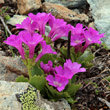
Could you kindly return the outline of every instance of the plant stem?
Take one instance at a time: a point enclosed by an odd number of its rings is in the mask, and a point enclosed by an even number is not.
[[[32,77],[31,70],[31,68],[29,67],[27,67],[28,71],[29,79]]]
[[[70,47],[71,35],[71,31],[69,31],[68,36],[68,44],[67,55],[67,59],[70,59]]]

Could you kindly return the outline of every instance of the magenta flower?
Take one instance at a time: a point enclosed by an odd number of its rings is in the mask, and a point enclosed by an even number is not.
[[[99,34],[99,32],[94,29],[90,27],[89,29],[84,32],[85,37],[86,41],[86,42],[82,50],[83,53],[85,49],[91,44],[96,43],[101,44],[101,43],[100,39],[104,37],[104,34]]]
[[[86,42],[85,41],[85,39],[83,35],[75,34],[77,35],[71,36],[71,44],[70,42],[71,46],[73,46],[75,50],[74,50],[77,55],[77,52],[81,52],[82,48],[83,48],[82,43]]]
[[[78,62],[71,63],[73,62],[69,59],[65,61],[67,62],[64,63],[64,70],[62,66],[55,67],[55,69],[56,73],[68,79],[71,79],[73,76],[74,75],[79,72],[84,72],[87,70],[84,68],[80,68],[81,66],[81,64],[76,63]]]
[[[35,33],[32,35],[27,31],[23,31],[18,34],[20,35],[22,42],[24,42],[29,48],[29,57],[32,58],[33,58],[34,54],[35,46],[36,48],[37,44],[41,42],[42,40],[43,42],[43,40],[42,36],[37,33]]]
[[[62,26],[61,26],[55,30],[53,35],[54,35],[52,39],[52,41],[54,41],[62,37],[66,37],[67,39],[69,31],[73,30],[72,29],[72,26],[70,25],[64,25]]]
[[[62,30],[58,28],[65,26],[66,26],[67,23],[62,19],[57,19],[53,16],[52,15],[50,21],[49,19],[49,24],[51,28],[51,30],[48,36],[49,37],[52,39],[52,37],[53,39],[56,34],[60,34],[60,30]],[[57,33],[56,31],[57,29]],[[63,30],[63,32],[64,32],[64,31]]]
[[[84,34],[85,27],[84,29],[83,26],[83,25],[79,23],[78,23],[75,28],[74,28],[72,32],[74,36],[75,35],[79,35],[77,34],[82,35]]]
[[[33,34],[35,29],[34,28],[36,24],[34,23],[33,25],[31,20],[28,16],[26,19],[25,18],[21,24],[16,24],[16,28],[19,29],[24,29],[28,31]]]
[[[64,90],[65,86],[69,83],[69,80],[68,79],[57,74],[56,73],[54,78],[52,75],[48,75],[46,78],[46,80],[50,83],[48,84],[56,88],[59,92],[63,90]]]
[[[4,41],[4,43],[14,47],[17,48],[22,58],[25,59],[24,54],[25,56],[25,54],[24,50],[22,46],[22,42],[19,35],[18,36],[14,35],[10,35],[12,36],[8,37],[6,41]]]
[[[71,42],[71,46],[74,46],[75,50],[76,53],[80,51],[81,53],[82,46],[83,48],[82,43],[86,42],[85,41],[84,32],[85,28],[83,28],[83,25],[79,23],[78,23],[74,29],[72,31]]]
[[[75,35],[71,37],[71,46],[76,46],[81,44],[86,41],[85,40],[85,39],[83,35],[75,34]]]
[[[49,73],[54,73],[55,70],[54,69],[52,66],[53,66],[53,64],[51,60],[50,61],[49,59],[48,64],[44,64],[42,61],[40,64],[41,68],[45,71],[44,72],[48,74]]]
[[[42,49],[41,53],[38,55],[35,61],[37,62],[43,55],[48,54],[57,54],[57,53],[53,51],[50,45],[47,45],[45,41],[42,41],[41,43]]]
[[[57,74],[68,79],[71,79],[72,78],[74,74],[73,73],[70,69],[66,67],[65,66],[64,70],[62,66],[57,66],[59,67],[55,67],[55,70]]]
[[[81,64],[76,63],[78,62],[75,62],[71,63],[73,62],[69,59],[65,61],[67,62],[64,63],[64,68],[68,68],[72,71],[73,75],[79,72],[86,72],[86,69],[85,68],[81,68]]]
[[[28,15],[31,19],[32,19],[34,24],[36,24],[37,28],[36,26],[37,30],[41,31],[40,32],[40,34],[45,34],[45,26],[50,18],[50,14],[51,16],[50,12],[49,14],[45,13],[38,13],[35,15],[31,13]]]

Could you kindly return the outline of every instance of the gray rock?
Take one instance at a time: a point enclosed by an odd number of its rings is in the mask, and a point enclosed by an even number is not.
[[[21,103],[18,102],[15,95],[18,93],[23,92],[24,92],[25,88],[26,90],[29,84],[27,83],[20,83],[12,82],[0,81],[0,110],[21,110]]]
[[[1,52],[0,53],[0,80],[11,81],[15,81],[17,76],[20,75],[28,76],[27,73],[28,75],[27,70],[27,69],[21,60],[21,58],[19,57],[12,58],[14,57],[1,56],[4,54]]]
[[[109,49],[110,47],[110,0],[87,0],[87,1],[90,5],[90,7],[92,11],[91,10],[92,14],[92,15],[95,21],[95,26],[98,30],[100,33],[105,33],[106,38],[101,41],[105,42],[107,45]]]
[[[76,8],[79,7],[77,8],[84,6],[82,5],[86,4],[86,0],[45,0],[45,2],[56,3],[57,4],[61,4],[69,8]]]
[[[35,102],[34,105],[39,108],[40,108],[39,110],[71,110],[70,106],[67,102],[67,101],[63,99],[63,100],[56,102],[51,102],[47,100],[42,98],[39,91],[37,90],[36,92],[35,88],[30,85],[31,84],[25,83],[20,83],[12,82],[0,81],[0,110],[21,110],[23,106],[24,108],[25,105],[28,106],[26,105],[28,104],[22,105],[22,103],[21,102],[25,100],[27,101],[27,102],[24,102],[27,103],[32,104],[30,103],[28,101],[30,101],[28,95],[30,95],[30,93],[29,88],[31,87],[33,91],[33,92],[31,90],[31,93],[34,93],[36,94],[33,94],[33,98],[34,97],[37,99],[33,100],[32,99],[30,100]],[[39,109],[32,109],[32,108],[30,109],[24,109],[27,110],[37,110]],[[22,96],[23,100],[22,101],[20,100],[19,102],[19,100]],[[18,97],[20,94],[20,98]],[[30,108],[30,105],[28,107]],[[25,94],[27,95],[24,95]]]
[[[15,24],[21,24],[22,21],[28,17],[24,15],[14,15],[14,16],[10,18],[7,22],[7,24],[9,24],[15,26]],[[16,19],[17,19],[17,20],[16,21]]]

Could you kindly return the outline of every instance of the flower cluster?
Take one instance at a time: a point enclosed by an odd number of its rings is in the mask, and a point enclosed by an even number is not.
[[[85,72],[86,70],[85,68],[81,68],[81,64],[76,63],[78,62],[71,63],[73,62],[69,59],[65,61],[67,62],[64,63],[64,67],[60,66],[58,66],[54,68],[52,66],[52,62],[50,61],[49,60],[48,64],[43,64],[41,61],[41,68],[47,73],[51,72],[50,73],[52,74],[48,75],[47,75],[46,79],[49,83],[49,85],[51,85],[55,87],[57,87],[55,88],[59,91],[62,91],[69,82],[69,79],[72,79],[73,75],[74,75],[79,72]],[[52,73],[53,71],[53,75]]]
[[[71,30],[71,38],[70,45],[74,47],[76,54],[78,53],[76,52],[81,52],[83,53],[90,44],[96,43],[100,44],[101,43],[100,39],[104,37],[104,34],[98,34],[100,33],[92,28],[83,28],[83,25],[79,23],[75,27],[69,24],[62,19],[57,19],[50,13],[39,13],[35,15],[31,13],[30,13],[26,19],[20,24],[16,24],[16,28],[19,29],[24,29],[17,35],[10,35],[12,36],[8,37],[6,41],[4,41],[5,43],[18,49],[19,52],[23,60],[24,59],[25,60],[27,58],[25,50],[23,47],[23,44],[27,45],[29,49],[29,54],[28,58],[30,59],[34,59],[34,54],[36,46],[37,46],[42,47],[39,54],[39,52],[37,52],[37,57],[35,60],[36,63],[43,55],[48,54],[56,54],[56,52],[54,52],[50,45],[47,45],[47,42],[45,38],[49,39],[49,41],[53,42],[57,40],[62,37],[64,37],[68,38],[68,34]],[[64,67],[61,66],[53,67],[53,63],[50,61],[48,61],[48,64],[44,64],[42,61],[40,64],[41,67],[47,75],[46,79],[49,83],[49,85],[51,85],[55,87],[58,91],[60,91],[64,90],[65,86],[69,83],[69,79],[72,79],[73,75],[79,72],[84,72],[86,71],[85,68],[81,68],[81,64],[76,63],[78,62],[73,62],[69,59],[64,63]],[[45,34],[45,26],[48,25],[49,25],[51,29],[47,37]]]
[[[99,32],[94,29],[90,27],[89,29],[87,28],[83,28],[83,25],[78,23],[74,29],[72,31],[71,42],[71,46],[74,46],[75,50],[76,53],[80,51],[80,52],[84,52],[89,45],[95,43],[101,44],[101,43],[100,39],[104,37],[104,34],[99,34]]]
[[[47,23],[49,25],[51,29],[47,37],[51,39],[51,41],[54,41],[62,37],[68,37],[68,32],[71,31],[71,43],[70,43],[75,49],[75,51],[76,53],[80,51],[80,52],[84,52],[87,47],[91,44],[93,43],[97,43],[99,44],[101,43],[100,39],[104,37],[104,34],[98,34],[100,33],[92,28],[83,28],[83,25],[79,23],[74,27],[66,22],[62,19],[56,19],[50,12],[49,14],[45,13],[39,13],[35,15],[31,13],[30,13],[26,19],[20,24],[16,24],[16,28],[19,29],[23,29],[26,31],[20,33],[19,35],[15,37],[15,35],[10,36],[5,43],[12,46],[16,47],[19,51],[22,57],[23,58],[24,58],[24,54],[22,46],[21,47],[22,42],[29,46],[30,54],[30,58],[34,57],[33,56],[34,50],[37,44],[43,41],[42,35],[45,35],[45,27]],[[14,39],[19,36],[21,38],[17,38],[17,40],[14,40]],[[41,34],[36,34],[36,30],[39,33]],[[38,61],[39,57],[38,59],[35,61]],[[11,42],[10,40],[11,38]],[[13,38],[13,42],[12,40]],[[43,44],[45,44],[44,42]],[[24,37],[21,37],[22,36]],[[21,39],[23,40],[20,40]],[[15,43],[16,42],[18,43]],[[14,45],[15,44],[17,45]]]

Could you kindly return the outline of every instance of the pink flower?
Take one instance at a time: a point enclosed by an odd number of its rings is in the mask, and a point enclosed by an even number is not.
[[[24,29],[28,31],[33,34],[35,29],[34,30],[35,24],[32,24],[32,22],[30,18],[28,16],[26,19],[25,18],[21,24],[16,24],[16,28],[19,29]]]
[[[48,64],[44,64],[42,61],[40,64],[41,68],[43,69],[45,73],[54,73],[54,68],[52,67],[53,65],[52,61],[50,60],[49,59]]]
[[[32,58],[33,58],[34,54],[35,46],[36,48],[37,44],[41,42],[42,40],[43,42],[43,40],[42,36],[37,33],[35,33],[32,35],[27,31],[23,31],[18,34],[20,35],[22,42],[24,42],[27,46],[28,44],[29,50],[29,57]]]
[[[52,40],[56,34],[60,34],[60,32],[61,28],[60,30],[59,28],[64,26],[65,27],[67,23],[62,19],[57,19],[53,16],[52,15],[50,21],[49,19],[49,24],[51,28],[51,30],[48,36],[48,38],[49,36]],[[56,31],[57,29],[57,33]],[[63,32],[64,32],[64,31],[63,30]],[[60,36],[61,36],[62,35],[60,35]],[[58,38],[59,38],[59,37],[58,36]]]
[[[71,46],[76,46],[81,44],[86,41],[85,40],[85,39],[83,35],[75,34],[75,35],[71,37]]]
[[[55,67],[55,69],[56,73],[68,79],[71,79],[73,76],[74,75],[79,72],[84,72],[87,70],[84,68],[80,68],[81,66],[81,64],[76,63],[78,62],[71,63],[73,62],[69,59],[65,61],[67,62],[64,63],[64,70],[62,66]]]
[[[71,31],[73,27],[70,25],[64,25],[62,26],[61,26],[55,30],[53,35],[55,36],[52,38],[52,41],[54,41],[62,37],[66,37],[67,39],[69,31]]]
[[[79,23],[78,23],[75,28],[74,28],[72,32],[73,32],[73,35],[83,35],[84,33],[85,28],[83,28],[83,25]]]
[[[57,53],[53,51],[50,45],[47,45],[45,41],[42,41],[41,43],[42,49],[41,53],[37,56],[36,61],[37,62],[43,55],[48,54],[57,54]]]
[[[52,75],[48,75],[46,78],[46,80],[50,83],[48,84],[56,88],[59,92],[65,89],[65,87],[69,82],[69,80],[68,79],[57,74],[56,73],[54,78]]]
[[[72,29],[71,43],[71,46],[74,46],[75,50],[76,53],[80,51],[81,52],[82,47],[83,49],[82,43],[86,42],[85,41],[84,30],[86,29],[84,29],[82,24],[78,23],[74,29]]]
[[[73,77],[73,73],[70,69],[66,67],[65,66],[64,70],[62,66],[57,66],[59,67],[55,67],[55,70],[57,74],[68,79],[71,79]]]
[[[18,49],[19,52],[22,58],[25,59],[24,54],[25,56],[25,54],[24,50],[22,46],[22,42],[19,35],[18,36],[14,35],[10,35],[12,36],[8,37],[6,41],[3,42]]]
[[[41,31],[40,32],[40,34],[45,34],[45,26],[50,18],[50,14],[51,16],[50,12],[49,14],[45,13],[38,13],[35,15],[31,13],[28,15],[33,21],[34,24],[35,22],[37,30]]]
[[[69,59],[65,61],[67,62],[64,63],[64,68],[68,68],[72,71],[73,75],[79,72],[86,72],[86,69],[85,68],[81,68],[81,64],[76,63],[78,62],[75,62],[71,63],[73,62]]]
[[[101,43],[100,39],[104,37],[104,34],[99,34],[99,32],[94,29],[90,27],[89,29],[84,32],[85,37],[86,41],[86,42],[82,50],[83,53],[85,49],[91,44],[96,43],[101,44]]]

